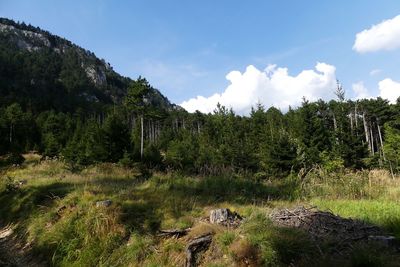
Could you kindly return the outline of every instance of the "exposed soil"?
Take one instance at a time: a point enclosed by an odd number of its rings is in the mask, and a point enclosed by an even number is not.
[[[31,249],[30,244],[24,244],[17,236],[14,231],[12,226],[7,226],[5,227],[0,227],[0,266],[11,267],[24,267],[28,266],[33,267],[47,266],[47,264],[39,261],[32,252]]]

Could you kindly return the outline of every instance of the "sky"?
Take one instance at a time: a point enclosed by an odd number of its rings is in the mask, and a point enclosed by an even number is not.
[[[91,51],[111,64],[118,73],[135,79],[140,75],[145,77],[153,87],[157,88],[174,103],[179,104],[189,111],[212,112],[218,102],[242,114],[248,114],[252,106],[260,103],[267,107],[274,106],[282,110],[299,105],[304,97],[310,100],[325,99],[333,99],[337,78],[345,89],[347,99],[368,98],[380,96],[394,102],[400,95],[400,2],[396,0],[351,0],[321,1],[315,0],[293,1],[286,0],[276,1],[258,0],[246,1],[234,0],[170,1],[158,0],[117,1],[105,0],[56,1],[50,0],[0,0],[0,16],[40,27],[65,38]]]

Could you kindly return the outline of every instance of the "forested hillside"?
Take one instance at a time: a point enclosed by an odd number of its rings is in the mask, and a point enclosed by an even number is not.
[[[261,105],[255,106],[249,116],[240,116],[222,106],[217,107],[213,114],[190,114],[171,104],[142,77],[134,81],[119,75],[103,60],[98,59],[94,54],[77,46],[66,40],[34,27],[16,23],[6,19],[1,19],[0,65],[1,111],[0,120],[1,140],[0,153],[20,153],[35,149],[47,157],[61,156],[73,164],[84,165],[104,161],[130,164],[136,161],[145,161],[149,166],[161,169],[172,168],[194,173],[215,174],[230,170],[256,173],[260,178],[277,175],[284,176],[290,172],[320,164],[330,168],[350,167],[356,169],[378,167],[392,168],[391,171],[397,171],[399,158],[398,144],[400,125],[398,119],[400,110],[399,103],[391,105],[384,99],[359,100],[355,101],[346,100],[344,90],[339,83],[337,88],[332,88],[337,94],[338,100],[310,102],[305,98],[300,108],[289,108],[289,112],[283,112],[273,107],[267,109]],[[141,125],[141,118],[143,118],[143,139]]]
[[[212,114],[188,113],[178,108],[165,109],[158,105],[154,105],[147,97],[153,89],[145,79],[139,78],[128,86],[126,96],[112,106],[105,105],[100,110],[89,112],[79,107],[68,112],[50,108],[41,112],[33,112],[26,104],[32,98],[26,98],[2,105],[0,114],[1,145],[0,150],[1,154],[20,153],[32,150],[39,151],[42,155],[52,157],[62,157],[74,167],[100,162],[120,162],[127,165],[142,161],[149,167],[161,170],[171,169],[184,171],[189,173],[218,174],[226,171],[252,173],[261,179],[273,176],[285,176],[291,172],[310,168],[317,164],[333,170],[344,168],[358,169],[379,167],[386,168],[392,172],[397,172],[399,167],[399,158],[400,104],[389,104],[385,99],[345,100],[344,91],[340,86],[331,89],[337,91],[339,99],[328,102],[323,101],[311,102],[305,99],[299,108],[291,108],[285,113],[273,107],[266,110],[262,105],[255,106],[249,116],[240,116],[222,106],[218,106]]]
[[[17,102],[25,109],[35,114],[43,111],[50,110],[75,113],[78,108],[91,112],[99,112],[108,105],[120,104],[126,94],[128,86],[134,81],[115,72],[109,63],[102,59],[97,58],[93,53],[78,46],[63,38],[54,35],[37,27],[16,22],[0,17],[0,57],[1,107]],[[158,90],[152,88],[149,94],[149,98],[155,106],[166,109],[172,107],[168,100],[160,94]]]

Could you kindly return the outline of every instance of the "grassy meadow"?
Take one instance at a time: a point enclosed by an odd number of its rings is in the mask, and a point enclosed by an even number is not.
[[[336,255],[329,253],[329,247],[317,248],[306,234],[296,229],[280,228],[273,225],[268,216],[275,208],[288,208],[300,205],[315,206],[322,210],[329,210],[338,215],[362,220],[380,226],[387,232],[400,239],[400,177],[390,177],[388,172],[381,170],[350,172],[344,170],[330,173],[318,168],[303,175],[290,175],[284,179],[257,180],[239,175],[229,175],[217,177],[190,177],[177,173],[156,173],[145,175],[135,168],[125,168],[115,164],[100,164],[72,173],[63,162],[55,160],[40,161],[38,155],[26,155],[26,162],[21,166],[16,166],[1,170],[0,190],[0,224],[11,226],[22,241],[30,244],[34,254],[40,257],[50,265],[59,266],[183,266],[185,262],[185,247],[190,239],[206,233],[213,233],[213,241],[210,247],[202,256],[201,266],[339,266],[399,266],[400,255],[383,247],[367,245],[357,246],[347,255]],[[246,218],[243,224],[236,229],[210,224],[201,219],[209,216],[209,211],[218,207],[231,209]],[[157,234],[160,229],[183,229],[191,227],[188,235],[181,238],[161,238]],[[111,207],[96,207],[95,202],[107,199],[112,201]]]

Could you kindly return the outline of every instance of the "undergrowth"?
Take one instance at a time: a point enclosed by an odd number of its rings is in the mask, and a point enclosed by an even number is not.
[[[185,247],[189,239],[207,233],[214,234],[213,243],[202,259],[204,266],[289,266],[334,266],[339,263],[344,266],[389,266],[399,258],[379,249],[367,247],[358,247],[343,261],[323,255],[305,233],[294,229],[280,228],[272,225],[268,215],[274,208],[300,205],[315,206],[323,210],[330,210],[339,215],[363,220],[379,226],[400,239],[399,178],[394,179],[385,171],[374,171],[352,172],[348,171],[330,172],[316,168],[303,175],[292,174],[285,179],[262,181],[229,176],[215,177],[189,177],[177,174],[156,173],[149,177],[142,176],[139,170],[112,164],[101,164],[88,167],[77,173],[67,169],[61,161],[53,160],[40,162],[32,160],[22,166],[9,169],[1,174],[0,183],[0,224],[13,226],[20,237],[31,244],[35,252],[46,258],[48,263],[55,266],[182,266],[185,261]],[[199,222],[200,218],[207,216],[210,210],[219,207],[229,208],[247,218],[238,229],[210,226]],[[178,239],[163,239],[156,236],[159,229],[185,229],[191,227],[189,236]],[[96,202],[105,199],[113,201],[110,207],[96,207]]]

